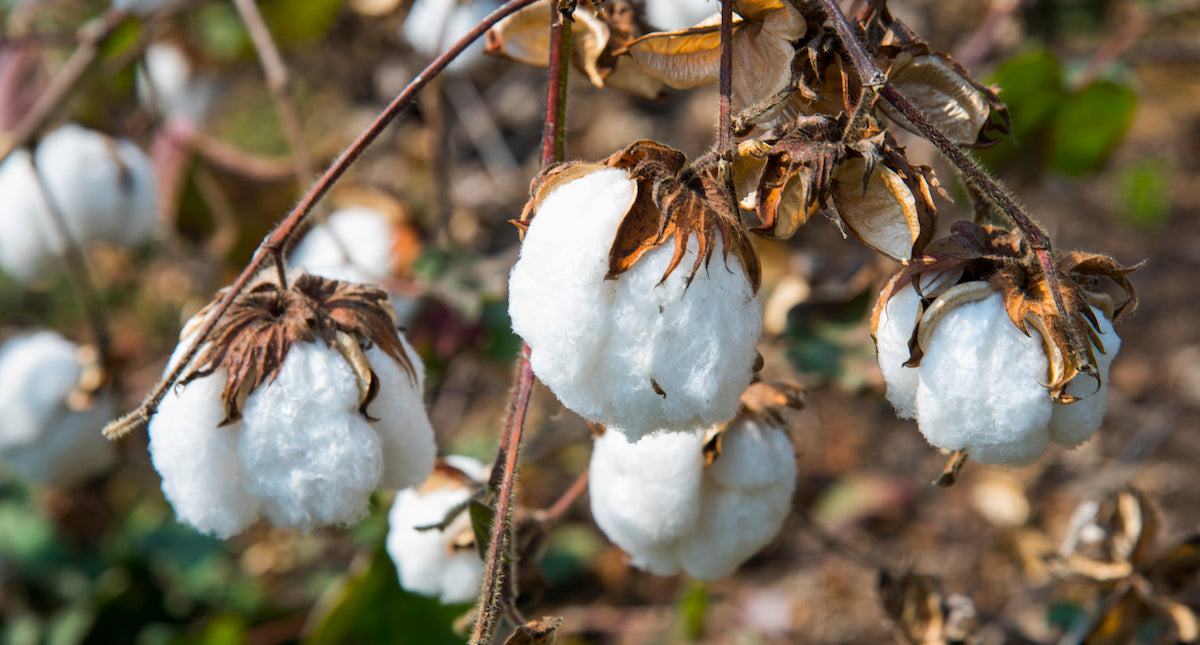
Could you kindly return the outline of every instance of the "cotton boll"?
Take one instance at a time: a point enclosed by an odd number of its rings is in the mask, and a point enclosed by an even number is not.
[[[305,529],[328,524],[350,524],[366,515],[370,493],[379,485],[383,470],[381,440],[364,418],[357,414],[359,391],[351,367],[335,349],[304,342],[293,345],[277,377],[250,395],[246,400],[239,452],[244,470],[251,475],[246,482],[246,492],[262,501],[264,515],[275,525]]]
[[[107,393],[96,394],[87,408],[77,410],[67,405],[69,395],[76,390],[81,372],[76,346],[53,332],[45,331],[10,339],[0,349],[0,409],[5,410],[0,423],[0,455],[18,475],[42,485],[70,486],[107,469],[116,459],[115,451],[99,431],[115,414],[115,400]]]
[[[4,206],[0,211],[0,270],[19,282],[24,283],[53,272],[60,259],[62,245],[60,236],[54,229],[32,161],[32,156],[27,150],[15,150],[0,165],[0,201]]]
[[[403,348],[416,373],[415,377],[405,372],[397,362],[376,346],[365,352],[379,380],[379,392],[368,409],[368,415],[379,420],[372,425],[380,437],[384,471],[381,485],[386,488],[398,489],[417,485],[428,477],[433,467],[436,450],[434,432],[427,415],[423,400],[425,370],[420,358],[405,339],[401,337]]]
[[[921,313],[921,298],[914,288],[907,287],[896,294],[888,301],[881,311],[875,336],[878,360],[887,388],[887,399],[891,402],[900,418],[910,419],[916,416],[916,395],[919,377],[917,369],[904,366],[911,354],[908,344]]]
[[[1101,310],[1092,307],[1093,312],[1099,324],[1099,335],[1104,351],[1094,348],[1096,365],[1100,380],[1098,385],[1095,378],[1080,374],[1068,385],[1067,394],[1078,397],[1078,401],[1068,404],[1055,402],[1049,426],[1051,440],[1070,449],[1086,441],[1101,424],[1106,408],[1110,366],[1121,345],[1121,341],[1112,324]]]
[[[496,8],[495,3],[482,0],[468,0],[461,3],[457,0],[415,0],[401,28],[401,35],[419,52],[427,58],[434,58],[448,49],[460,38],[472,29]],[[481,38],[470,45],[449,66],[450,71],[463,71],[483,60],[483,43]]]
[[[139,101],[150,109],[163,116],[181,118],[193,123],[202,121],[215,96],[216,86],[212,79],[196,75],[192,65],[184,51],[178,46],[167,43],[155,43],[148,47],[143,57],[143,64],[139,67],[136,81]]]
[[[482,579],[482,562],[474,548],[456,550],[452,543],[456,537],[471,530],[469,513],[462,511],[444,531],[434,529],[418,532],[417,527],[441,523],[451,509],[467,500],[473,492],[472,487],[463,482],[444,481],[421,489],[405,489],[398,493],[389,514],[388,552],[396,566],[401,586],[410,591],[440,598],[443,603],[463,603],[476,599]],[[486,471],[479,461],[466,457],[452,456],[444,460],[479,485],[486,478]]]
[[[1040,335],[1031,328],[1027,337],[1008,319],[1002,295],[996,293],[983,300],[957,306],[943,318],[933,334],[920,366],[920,381],[916,397],[919,427],[931,444],[947,450],[967,449],[972,459],[984,463],[1028,465],[1044,452],[1049,439],[1047,427],[1052,413],[1052,400],[1043,383],[1047,377],[1047,363]]]
[[[247,476],[237,451],[243,424],[237,422],[221,427],[216,425],[225,417],[220,395],[225,383],[224,375],[213,374],[170,389],[149,424],[149,450],[153,466],[162,478],[162,489],[180,521],[223,539],[239,533],[258,520],[262,505],[259,499],[245,493]],[[185,339],[172,357],[172,363],[178,360],[191,342]]]
[[[117,140],[73,124],[68,124],[57,129],[42,140],[35,153],[35,161],[44,181],[48,193],[77,241],[101,240],[124,245],[131,245],[145,238],[153,231],[156,216],[157,192],[153,169],[147,156],[130,142]]]
[[[364,278],[360,282],[377,283],[394,272],[395,261],[393,246],[395,232],[384,216],[379,212],[368,208],[356,207],[341,209],[331,214],[325,223],[316,226],[307,233],[295,247],[290,257],[290,265],[308,267],[336,267],[345,266]]]
[[[720,12],[720,4],[715,0],[649,0],[646,4],[646,16],[651,25],[663,31],[670,31],[687,29],[698,24],[714,14]]]
[[[634,444],[621,432],[609,431],[594,441],[589,478],[589,490],[592,512],[597,524],[608,537],[630,555],[636,565],[660,575],[668,575],[679,570],[678,558],[674,554],[674,544],[690,532],[700,514],[700,489],[704,466],[702,452],[704,438],[702,432],[659,433],[643,437]]]
[[[725,258],[719,243],[710,262],[688,282],[698,245],[693,237],[678,269],[662,280],[674,249],[672,238],[644,255],[630,270],[608,281],[609,252],[617,231],[637,192],[636,183],[621,169],[602,169],[560,186],[542,200],[525,236],[520,257],[510,276],[510,313],[515,331],[530,345],[532,369],[567,407],[587,418],[625,432],[632,440],[655,430],[687,430],[727,420],[736,413],[738,398],[751,379],[755,344],[761,332],[761,314],[745,271],[736,257]]]

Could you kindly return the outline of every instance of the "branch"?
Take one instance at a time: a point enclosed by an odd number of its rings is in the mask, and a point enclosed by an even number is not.
[[[733,0],[721,0],[720,47],[719,91],[718,140],[718,149],[723,156],[730,145],[731,134],[732,108],[731,96],[732,92],[732,42]]]
[[[248,264],[205,321],[187,350],[171,371],[154,389],[139,407],[107,425],[103,432],[110,440],[119,438],[148,422],[169,390],[178,380],[208,338],[213,328],[232,303],[258,271],[266,259],[282,249],[321,199],[395,118],[409,105],[418,93],[472,43],[503,18],[530,4],[536,0],[511,0],[487,17],[423,70],[338,157],[283,220],[261,243]]]

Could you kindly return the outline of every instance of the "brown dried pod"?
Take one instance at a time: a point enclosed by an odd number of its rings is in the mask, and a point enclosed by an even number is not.
[[[885,612],[892,621],[894,634],[897,641],[911,645],[955,645],[967,642],[976,629],[976,610],[969,598],[959,595],[947,597],[942,593],[940,580],[936,577],[906,572],[897,577],[885,570],[879,570],[878,589]]]

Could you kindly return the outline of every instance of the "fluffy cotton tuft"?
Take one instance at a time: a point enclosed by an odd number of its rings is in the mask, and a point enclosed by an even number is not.
[[[384,278],[392,274],[395,266],[393,246],[395,231],[384,216],[374,209],[358,207],[340,209],[331,214],[325,223],[316,226],[307,233],[295,247],[290,257],[290,264],[295,267],[324,268],[344,268],[352,275],[360,275],[363,279],[358,282],[378,283]]]
[[[711,16],[720,12],[720,4],[715,0],[652,0],[646,3],[646,16],[651,25],[658,29],[666,31],[681,30],[695,26]]]
[[[472,486],[464,482],[446,482],[436,486],[430,486],[420,489],[406,489],[399,492],[389,513],[389,531],[386,543],[388,552],[396,567],[401,586],[410,591],[439,598],[444,604],[472,602],[477,597],[482,579],[483,564],[474,545],[466,548],[454,546],[457,537],[472,530],[469,513],[464,510],[443,530],[420,531],[416,528],[441,523],[451,509],[467,500],[473,493]],[[447,456],[444,461],[480,486],[488,474],[479,460],[461,456]]]
[[[1109,364],[1121,344],[1111,325],[1100,310],[1093,310],[1101,323],[1101,338],[1107,353],[1095,352],[1104,386],[1097,390],[1095,379],[1080,374],[1067,390],[1082,399],[1072,404],[1056,404],[1044,384],[1048,377],[1048,363],[1040,334],[1030,326],[1026,336],[1009,319],[1002,295],[998,292],[982,300],[957,306],[938,322],[918,368],[902,367],[909,355],[907,344],[920,313],[919,298],[910,285],[899,292],[883,309],[876,334],[880,365],[888,386],[888,397],[902,417],[917,419],[920,430],[932,445],[947,450],[966,449],[973,461],[1018,466],[1032,464],[1052,441],[1071,448],[1087,440],[1103,418]]]
[[[456,0],[415,0],[401,28],[401,35],[417,51],[427,58],[439,56],[479,23],[497,7],[497,3],[486,0],[467,0],[463,3]],[[483,40],[477,40],[465,49],[448,67],[453,71],[463,71],[483,60]]]
[[[214,81],[210,78],[197,75],[185,52],[178,46],[168,43],[154,43],[147,48],[136,78],[138,99],[141,103],[157,113],[169,117],[179,117],[193,123],[202,121],[214,99],[217,87]]]
[[[107,393],[96,394],[85,409],[74,409],[67,400],[77,389],[82,371],[76,346],[50,330],[10,338],[0,349],[0,452],[0,456],[13,470],[26,479],[45,485],[68,486],[82,481],[105,470],[115,461],[115,451],[100,431],[104,424],[116,414],[116,401]]]
[[[53,219],[52,203],[75,241],[82,244],[98,240],[126,246],[142,241],[154,231],[156,217],[157,191],[151,162],[135,145],[69,123],[45,137],[32,155],[24,151],[15,151],[0,166],[0,201],[6,205],[0,213],[0,268],[16,279],[24,282],[49,272],[60,260],[65,244]]]
[[[682,570],[694,577],[707,580],[727,575],[776,536],[789,511],[797,473],[791,444],[783,429],[744,419],[725,432],[720,457],[706,468],[703,455],[704,432],[663,433],[650,435],[631,444],[622,433],[608,432],[596,440],[591,461],[589,488],[593,516],[603,532],[629,555],[633,564],[657,575],[671,575]]]
[[[621,169],[602,169],[558,187],[542,201],[526,233],[519,258],[510,275],[509,310],[514,330],[530,345],[533,371],[567,407],[588,419],[625,432],[632,440],[657,430],[686,430],[726,421],[737,412],[739,397],[752,378],[756,343],[761,333],[761,312],[744,269],[736,257],[725,258],[719,245],[710,263],[687,282],[698,244],[693,238],[678,268],[660,283],[675,248],[671,239],[643,256],[631,269],[613,280],[604,280],[616,231],[636,194],[636,183]]]
[[[431,470],[435,453],[433,433],[422,404],[423,367],[413,379],[380,349],[373,347],[365,353],[379,380],[379,391],[367,413],[378,421],[368,421],[358,411],[359,392],[352,369],[334,347],[302,342],[293,345],[276,378],[248,395],[241,420],[218,428],[224,412],[220,397],[226,376],[222,371],[172,389],[149,424],[152,463],[163,478],[163,491],[181,521],[222,538],[232,537],[263,516],[276,525],[307,530],[323,525],[352,523],[367,514],[370,493],[381,486],[389,488],[412,485],[425,479]],[[414,366],[420,366],[420,359],[406,342],[404,348]],[[182,342],[171,362],[175,363],[191,339]]]

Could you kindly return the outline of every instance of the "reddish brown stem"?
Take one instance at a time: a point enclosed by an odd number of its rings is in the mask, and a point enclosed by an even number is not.
[[[547,91],[547,114],[543,132],[541,164],[543,168],[564,158],[566,101],[565,100],[569,68],[568,64],[570,54],[573,7],[561,2],[551,2],[551,48],[548,68],[551,74]]]
[[[588,488],[589,476],[589,471],[585,470],[555,502],[538,516],[543,531],[547,530],[556,524],[575,502]]]
[[[138,408],[110,423],[104,430],[104,434],[111,439],[116,439],[148,422],[163,398],[189,365],[201,346],[206,342],[214,326],[260,268],[265,260],[285,248],[288,241],[316,205],[366,149],[433,78],[439,74],[475,40],[480,37],[496,22],[537,0],[511,0],[487,17],[461,38],[447,51],[430,63],[338,157],[292,210],[264,240],[232,286],[217,304],[197,333],[191,345],[167,376],[161,381]]]
[[[732,48],[733,0],[721,0],[720,55],[719,80],[718,150],[724,153],[730,145],[731,135],[732,109]]]

